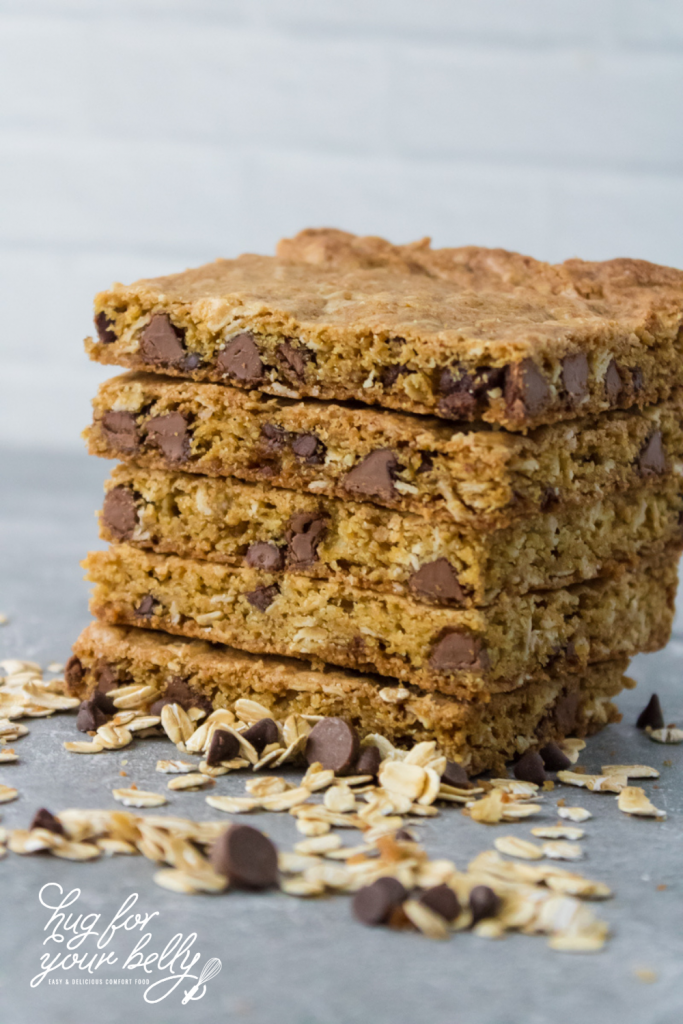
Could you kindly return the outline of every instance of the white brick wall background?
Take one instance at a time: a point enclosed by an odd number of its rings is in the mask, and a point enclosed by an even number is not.
[[[96,383],[109,373],[87,363],[80,342],[90,329],[91,296],[112,281],[162,273],[244,250],[270,252],[278,238],[308,225],[331,225],[405,241],[430,233],[437,245],[476,243],[518,249],[542,258],[637,256],[683,267],[683,2],[672,0],[0,0],[0,440],[6,445],[76,448]]]

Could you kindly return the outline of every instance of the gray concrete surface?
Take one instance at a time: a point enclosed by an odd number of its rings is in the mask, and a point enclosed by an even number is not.
[[[604,763],[646,762],[662,769],[660,782],[646,785],[656,805],[668,811],[666,823],[629,819],[618,812],[613,796],[571,792],[596,814],[586,827],[584,872],[613,886],[617,896],[600,907],[614,934],[605,951],[593,956],[549,951],[543,938],[512,936],[496,943],[462,934],[441,945],[415,935],[365,929],[353,922],[346,897],[308,902],[279,895],[230,894],[222,898],[177,896],[152,884],[153,865],[142,858],[123,858],[77,865],[46,857],[8,857],[0,863],[0,1021],[4,1024],[112,1024],[128,1019],[173,1024],[183,1021],[259,1024],[414,1024],[594,1024],[678,1024],[683,1018],[683,748],[655,746],[633,728],[634,717],[654,689],[661,694],[667,719],[683,721],[683,642],[675,638],[664,652],[635,659],[632,672],[641,684],[620,699],[623,721],[592,740],[582,762],[592,769]],[[0,655],[64,661],[74,638],[88,620],[87,591],[77,562],[97,542],[93,516],[107,465],[84,457],[20,453],[0,457],[0,607],[12,620],[0,630]],[[136,910],[158,912],[147,951],[160,952],[175,933],[195,934],[200,967],[209,957],[220,957],[223,967],[200,1002],[180,1003],[186,982],[156,1006],[145,1003],[143,986],[30,985],[45,952],[60,956],[64,947],[44,939],[49,912],[38,901],[40,887],[53,882],[82,893],[72,913],[101,914],[100,931],[131,893],[140,894]],[[21,762],[0,767],[0,781],[17,786],[21,799],[0,808],[2,826],[25,827],[36,807],[114,807],[109,791],[120,782],[120,761],[127,759],[128,782],[157,790],[161,783],[153,764],[167,746],[163,741],[138,742],[122,752],[89,758],[66,755],[61,742],[75,734],[72,715],[30,722],[30,734],[16,743]],[[477,851],[490,847],[496,833],[447,810],[419,829],[432,856],[447,856],[464,866]],[[120,969],[140,934],[119,932],[111,944],[120,962],[97,972],[103,980],[143,974]],[[164,811],[207,818],[219,817],[197,793],[177,793]],[[278,841],[288,846],[299,838],[290,815],[255,818]],[[219,778],[215,792],[241,793],[243,778]],[[636,974],[642,968],[656,973],[656,981],[646,985]],[[528,835],[528,825],[506,827],[506,832]],[[94,952],[93,938],[75,952]],[[554,821],[549,805],[542,820]]]

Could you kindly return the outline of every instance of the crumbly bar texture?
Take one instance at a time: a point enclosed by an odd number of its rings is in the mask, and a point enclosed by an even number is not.
[[[111,624],[137,625],[226,644],[257,653],[277,653],[395,677],[425,689],[467,697],[508,690],[563,666],[577,670],[591,662],[612,659],[662,647],[669,637],[675,596],[677,551],[619,574],[566,588],[521,596],[504,594],[489,608],[464,610],[425,606],[415,600],[293,574],[283,576],[251,568],[236,569],[203,561],[158,555],[119,543],[104,551],[91,552],[83,564],[95,586],[90,607],[96,618]]]
[[[432,250],[427,239],[406,247],[323,229],[280,242],[277,257],[247,255],[127,286],[117,284],[95,298],[96,337],[85,342],[90,357],[101,362],[254,388],[275,394],[358,401],[456,420],[483,419],[516,430],[586,414],[660,401],[682,382],[683,272],[627,258],[595,264],[574,259],[555,267],[516,253],[472,247]]]
[[[635,685],[623,674],[628,663],[623,659],[593,666],[580,673],[554,675],[550,679],[510,693],[496,695],[486,704],[458,701],[438,693],[430,694],[383,679],[338,670],[314,671],[302,662],[270,656],[263,658],[220,645],[193,640],[185,640],[145,630],[91,623],[77,640],[67,674],[72,694],[83,699],[97,689],[133,683],[152,686],[162,696],[169,694],[187,704],[231,709],[239,698],[256,700],[280,718],[292,713],[343,717],[354,725],[362,737],[377,732],[399,746],[435,739],[440,750],[473,773],[489,769],[502,771],[507,760],[553,739],[590,734],[621,717],[610,700],[625,686]]]
[[[683,468],[683,391],[667,402],[638,411],[613,411],[594,418],[544,427],[526,435],[483,428],[454,427],[438,420],[333,403],[295,402],[218,385],[176,381],[150,374],[124,374],[102,384],[94,401],[94,423],[85,433],[91,454],[132,459],[147,467],[177,469],[212,476],[232,476],[319,495],[371,502],[428,517],[442,516],[481,530],[504,525],[532,512],[546,510],[555,503],[595,500],[606,492],[675,477]]]
[[[129,462],[116,467],[108,483],[99,525],[102,538],[185,558],[199,558],[232,566],[261,567],[275,573],[294,573],[406,596],[432,604],[456,607],[473,607],[491,604],[502,592],[523,594],[533,590],[554,589],[615,572],[620,566],[663,553],[666,548],[681,542],[683,495],[675,484],[666,489],[642,488],[612,495],[583,506],[569,506],[534,515],[509,527],[488,533],[465,530],[447,519],[428,526],[420,516],[364,503],[336,500],[255,483],[150,469]]]

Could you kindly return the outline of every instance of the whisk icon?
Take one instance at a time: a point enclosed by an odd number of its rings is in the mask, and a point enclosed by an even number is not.
[[[211,958],[205,964],[202,969],[197,983],[190,989],[185,992],[182,1001],[182,1005],[186,1005],[190,1001],[201,999],[205,994],[206,988],[206,984],[218,974],[222,968],[222,963],[220,959],[216,958]],[[203,990],[200,995],[196,994],[201,987]]]

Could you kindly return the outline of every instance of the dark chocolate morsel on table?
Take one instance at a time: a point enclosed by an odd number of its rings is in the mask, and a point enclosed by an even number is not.
[[[441,777],[441,782],[455,788],[466,789],[473,788],[474,784],[470,781],[464,768],[458,763],[450,760],[446,762],[446,767]]]
[[[412,576],[409,581],[409,588],[417,597],[441,603],[462,603],[464,594],[459,582],[454,568],[446,558],[440,558],[432,562],[424,564]]]
[[[483,919],[494,916],[497,912],[500,906],[500,899],[490,887],[485,885],[478,885],[473,888],[470,893],[469,900],[470,909],[472,913],[472,925]]]
[[[376,779],[378,773],[381,761],[381,757],[379,749],[374,745],[369,745],[362,748],[354,770],[354,774],[359,775],[369,775]]]
[[[140,353],[145,362],[157,367],[179,367],[184,363],[186,356],[186,351],[184,343],[184,331],[173,324],[166,313],[158,313],[153,315],[149,323],[143,331],[140,340]]]
[[[541,787],[548,778],[545,769],[543,760],[540,754],[536,752],[528,750],[522,756],[516,763],[513,768],[513,773],[516,779],[523,781],[534,783]]]
[[[457,917],[460,912],[460,905],[457,897],[453,890],[444,883],[426,890],[421,896],[419,902],[445,919],[446,921],[451,922]]]
[[[279,741],[279,731],[276,722],[271,718],[264,718],[259,720],[242,733],[243,738],[250,742],[259,754],[264,750],[266,746]]]
[[[132,536],[138,521],[135,497],[131,489],[125,486],[118,486],[107,492],[104,501],[102,513],[103,522],[113,537],[118,541],[129,540]]]
[[[102,709],[94,698],[92,698],[82,702],[79,708],[76,723],[76,728],[82,732],[92,732],[97,730],[101,726],[107,723],[111,716]]]
[[[113,329],[113,323],[106,315],[103,311],[97,314],[94,321],[99,340],[103,344],[111,344],[117,341],[117,337]]]
[[[572,762],[557,744],[553,740],[540,749],[540,754],[546,771],[555,772],[570,769]]]
[[[190,452],[190,438],[187,421],[181,413],[174,412],[150,418],[146,423],[147,437],[147,442],[157,446],[168,461],[172,463],[182,463],[188,459]]]
[[[246,599],[250,605],[263,612],[271,605],[280,592],[278,585],[272,585],[268,586],[261,586],[250,592],[245,593]]]
[[[658,695],[655,693],[651,697],[648,703],[638,717],[636,725],[638,729],[644,729],[648,727],[655,730],[663,728],[665,724],[662,710]]]
[[[263,367],[258,348],[251,333],[243,332],[233,338],[218,355],[216,362],[217,369],[222,373],[244,383],[256,382],[263,377]]]
[[[346,475],[343,480],[343,486],[346,491],[366,497],[374,497],[386,500],[392,500],[397,493],[394,484],[393,476],[398,468],[398,462],[394,453],[389,449],[379,449],[369,454]]]
[[[45,808],[40,808],[35,814],[29,827],[31,829],[40,828],[48,830],[59,835],[66,835],[65,830],[58,818]]]
[[[245,556],[245,562],[247,566],[271,572],[281,571],[284,566],[284,557],[282,551],[273,543],[260,541],[252,544],[248,549]]]
[[[328,717],[315,724],[308,737],[305,754],[308,765],[319,762],[324,769],[332,769],[338,774],[348,773],[357,762],[359,750],[359,739],[355,729],[340,717]]]
[[[240,747],[239,741],[235,735],[225,729],[219,727],[214,730],[209,746],[206,757],[206,761],[209,766],[214,766],[223,761],[227,761],[237,757]]]
[[[211,853],[211,863],[214,870],[227,878],[232,886],[255,890],[267,889],[276,885],[278,880],[278,864],[277,851],[274,845],[266,836],[256,829],[247,825],[236,824],[228,828],[214,843]]]
[[[116,450],[128,454],[132,454],[138,451],[140,444],[140,436],[136,420],[132,413],[124,411],[109,411],[102,416],[101,423],[101,429],[107,443]]]
[[[355,894],[353,901],[353,914],[358,920],[367,925],[378,925],[387,923],[393,911],[399,907],[407,897],[407,893],[403,885],[395,878],[387,876],[381,877],[371,884],[363,887]]]

